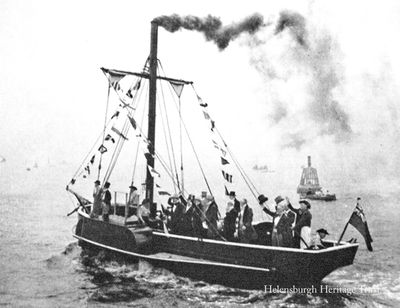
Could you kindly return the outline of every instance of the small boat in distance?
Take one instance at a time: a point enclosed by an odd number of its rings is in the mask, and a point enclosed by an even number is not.
[[[304,168],[303,169],[299,185],[297,189],[297,193],[301,196],[299,197],[303,199],[315,200],[332,201],[336,200],[336,195],[334,194],[324,193],[320,185],[318,177],[317,170],[311,166],[311,156],[308,156],[308,167]]]

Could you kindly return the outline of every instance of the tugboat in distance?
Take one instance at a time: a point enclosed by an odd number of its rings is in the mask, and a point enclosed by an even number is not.
[[[336,194],[323,193],[321,185],[320,187],[317,171],[315,168],[311,167],[311,156],[308,156],[308,167],[304,168],[301,176],[300,183],[297,189],[297,193],[299,194],[302,199],[316,200],[329,201],[336,201]]]

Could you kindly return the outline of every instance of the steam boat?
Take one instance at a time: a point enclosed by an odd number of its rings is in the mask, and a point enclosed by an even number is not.
[[[177,274],[214,283],[244,288],[264,289],[264,285],[294,285],[298,286],[317,285],[327,275],[338,268],[352,264],[358,248],[358,243],[326,241],[326,249],[312,250],[271,246],[271,238],[272,224],[267,222],[254,224],[259,239],[250,244],[228,241],[222,236],[213,239],[191,234],[173,234],[164,222],[159,220],[146,226],[140,223],[136,214],[137,208],[127,206],[128,195],[115,192],[110,216],[107,222],[100,217],[93,217],[93,204],[78,191],[78,180],[84,181],[97,174],[96,180],[102,175],[103,184],[109,180],[121,152],[122,146],[129,138],[138,140],[136,155],[140,149],[144,151],[146,180],[141,187],[142,193],[150,205],[150,217],[159,217],[163,215],[163,206],[166,197],[170,196],[166,184],[160,180],[161,171],[157,171],[157,166],[164,169],[167,178],[173,187],[169,191],[177,191],[187,199],[188,193],[184,182],[183,165],[181,160],[180,175],[172,157],[169,165],[167,159],[162,159],[160,150],[156,146],[156,110],[165,112],[167,108],[161,103],[155,103],[163,95],[156,95],[158,86],[164,83],[170,86],[171,94],[178,96],[176,105],[178,114],[176,121],[180,123],[179,133],[173,134],[182,137],[181,133],[186,126],[181,121],[180,96],[184,86],[193,86],[192,82],[166,77],[161,74],[162,68],[157,56],[158,24],[153,20],[151,27],[150,55],[142,72],[138,73],[102,68],[103,73],[107,76],[109,83],[109,96],[112,89],[120,101],[116,112],[105,123],[104,128],[97,142],[67,186],[67,190],[75,196],[79,203],[77,208],[78,220],[73,235],[82,247],[93,249],[102,249],[115,253],[131,261],[144,260],[158,267],[166,268]],[[252,183],[233,155],[231,151],[215,126],[206,105],[195,91],[201,112],[209,126],[212,137],[211,144],[225,160],[230,160],[232,165],[236,165],[246,183]],[[207,180],[205,183],[211,195],[215,196],[216,200],[223,200],[232,184],[232,178],[227,177],[228,172],[223,170],[225,190],[218,194],[213,195]],[[148,80],[148,103],[140,107],[136,101]],[[143,121],[138,120],[137,114],[140,108],[148,112],[147,133],[142,129]],[[257,196],[255,186],[251,184],[249,188],[257,201]],[[307,192],[307,186],[302,185],[299,193]],[[134,174],[137,178],[136,156],[134,160]],[[108,160],[109,166],[106,170],[100,166]],[[207,179],[201,167],[199,174]],[[134,134],[128,135],[130,128],[134,128]],[[123,119],[123,124],[119,126],[116,121]],[[164,121],[164,129],[168,131],[168,124]],[[99,164],[97,170],[94,167],[97,160]],[[169,143],[170,154],[173,143]],[[222,168],[227,167],[223,160]],[[161,118],[167,120],[164,113]],[[125,79],[132,81],[124,83]],[[111,148],[115,149],[111,155]]]
[[[315,200],[332,201],[336,200],[336,195],[334,194],[324,193],[321,186],[320,186],[318,177],[317,170],[311,166],[311,156],[308,156],[308,167],[304,168],[303,169],[299,185],[297,189],[297,193],[301,196],[299,197],[303,199]]]

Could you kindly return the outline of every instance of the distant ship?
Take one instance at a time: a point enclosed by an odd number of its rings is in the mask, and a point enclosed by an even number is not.
[[[304,168],[301,176],[300,183],[297,189],[297,193],[304,199],[317,200],[332,201],[336,200],[336,195],[327,193],[326,194],[322,191],[322,187],[320,186],[317,171],[315,168],[311,167],[311,156],[308,156],[308,167]]]

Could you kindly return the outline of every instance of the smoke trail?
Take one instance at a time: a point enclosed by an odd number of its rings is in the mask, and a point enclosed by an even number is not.
[[[265,26],[263,16],[259,14],[254,14],[247,17],[237,23],[233,23],[229,25],[223,26],[220,18],[209,15],[205,18],[201,18],[194,16],[180,16],[176,14],[168,16],[160,16],[154,19],[153,21],[170,32],[174,32],[179,30],[182,28],[203,33],[207,41],[213,41],[221,51],[228,46],[230,42],[237,38],[242,33],[246,33],[253,34],[258,31],[261,27]]]
[[[283,11],[280,13],[280,17],[276,25],[275,30],[275,34],[278,34],[288,28],[299,44],[306,47],[307,34],[306,27],[306,22],[304,17],[298,13],[289,11]]]

